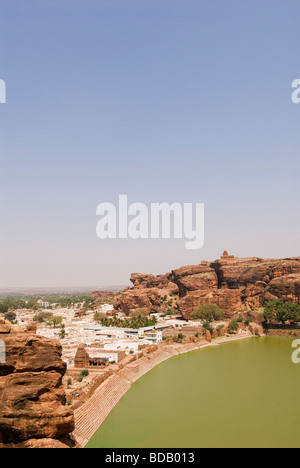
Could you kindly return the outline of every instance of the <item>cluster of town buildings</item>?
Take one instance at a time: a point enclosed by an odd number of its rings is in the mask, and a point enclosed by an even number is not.
[[[61,341],[63,352],[63,359],[69,367],[97,367],[112,363],[120,363],[125,356],[139,353],[144,347],[160,343],[164,336],[169,336],[189,326],[189,322],[167,317],[161,317],[157,313],[157,324],[152,326],[137,329],[129,328],[105,327],[95,322],[94,317],[95,311],[88,311],[83,314],[80,313],[80,308],[55,308],[57,304],[51,307],[49,303],[39,301],[40,312],[49,312],[62,318],[62,324],[55,328],[43,323],[37,323],[37,335],[49,338],[55,338]],[[31,325],[37,312],[25,309],[16,311],[18,324],[25,326]],[[106,304],[99,307],[98,313],[109,315],[114,307]]]

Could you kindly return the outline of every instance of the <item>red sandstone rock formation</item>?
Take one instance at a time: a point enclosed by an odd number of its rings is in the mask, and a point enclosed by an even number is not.
[[[208,268],[208,272],[215,272],[217,279],[217,287],[212,283],[211,287],[206,289],[207,281],[207,276],[201,284],[196,276],[193,284],[193,274],[187,279],[193,286],[188,289],[186,293],[181,289],[184,297],[178,302],[178,307],[185,318],[190,318],[190,314],[195,308],[208,303],[217,303],[231,318],[237,311],[247,310],[251,311],[257,309],[264,304],[265,300],[277,298],[282,298],[296,302],[300,302],[300,258],[296,258],[279,260],[265,260],[258,258],[245,258],[239,259],[224,253],[221,259],[211,264]]]
[[[280,297],[286,300],[290,300],[294,302],[299,302],[300,294],[300,273],[296,274],[292,274],[274,278],[269,284],[269,291],[273,296]]]
[[[194,291],[189,293],[184,298],[180,299],[177,305],[179,310],[186,319],[190,319],[193,311],[200,306],[208,304],[217,304],[228,315],[234,315],[235,312],[244,308],[245,308],[241,300],[241,290],[226,290],[228,289],[220,290],[216,289],[214,290],[198,291]]]
[[[137,280],[139,284],[142,288],[157,288],[162,289],[167,287],[168,286],[169,278],[172,274],[170,273],[163,275],[156,276],[149,274],[143,274],[135,273],[131,275],[130,281],[134,284],[135,284]]]
[[[13,449],[15,448],[20,449],[66,449],[71,448],[70,446],[70,442],[71,441],[62,439],[62,441],[55,439],[30,439],[30,440],[17,444],[12,444],[14,443],[2,445],[0,443],[0,448]]]
[[[66,397],[62,382],[66,369],[66,365],[61,358],[61,347],[58,341],[38,337],[25,332],[21,333],[1,333],[0,337],[6,344],[6,363],[0,363],[0,446],[5,447],[10,445],[23,447],[36,446],[50,447],[66,445],[57,440],[66,436],[74,430],[74,419],[73,412],[66,405]]]
[[[218,279],[215,271],[210,267],[208,263],[195,266],[186,266],[179,269],[173,271],[174,282],[178,285],[179,293],[181,297],[185,296],[188,292],[193,291],[209,291],[217,288],[218,284]]]
[[[0,334],[6,333],[10,333],[11,329],[11,326],[9,322],[2,320],[0,323]]]
[[[210,331],[208,330],[206,330],[205,335],[205,340],[210,343],[212,340],[212,336]]]
[[[169,282],[167,287],[166,289],[169,295],[178,295],[179,293],[179,289],[178,285],[173,282]]]
[[[268,284],[272,279],[292,274],[300,274],[300,257],[296,258],[275,260],[256,258],[224,258],[223,258],[213,263],[212,266],[217,272],[219,280],[219,286],[225,287],[231,289],[236,289],[239,287],[244,287],[250,284],[252,285],[258,282]]]
[[[189,319],[193,310],[202,305],[210,303],[216,304],[223,309],[229,318],[241,311],[251,311],[256,310],[264,304],[266,300],[280,298],[300,303],[300,257],[295,258],[274,260],[257,258],[236,258],[225,251],[222,257],[213,263],[203,262],[199,265],[182,267],[167,274],[157,276],[142,274],[133,274],[131,278],[132,283],[139,282],[140,289],[135,291],[130,290],[124,292],[118,304],[118,309],[123,311],[129,315],[130,311],[141,307],[146,308],[150,311],[156,311],[158,306],[158,297],[160,289],[164,290],[172,283],[174,294],[179,293],[180,299],[177,304],[179,310],[185,318]],[[158,289],[153,289],[154,285]]]
[[[124,312],[128,316],[137,309],[146,309],[149,314],[158,311],[160,306],[160,297],[157,289],[153,288],[149,289],[140,287],[140,289],[130,290],[124,291],[122,295],[118,298],[114,305],[115,309]]]
[[[261,336],[262,336],[266,333],[265,332],[262,326],[256,326],[252,324],[249,326],[249,330],[252,335]]]

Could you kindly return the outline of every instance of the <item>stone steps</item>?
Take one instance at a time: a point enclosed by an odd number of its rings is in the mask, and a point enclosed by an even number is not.
[[[75,430],[73,434],[77,442],[83,447],[87,444],[90,439],[98,429],[115,406],[131,386],[132,382],[134,382],[147,372],[158,364],[175,355],[179,354],[179,350],[184,353],[182,346],[177,349],[165,349],[164,353],[156,352],[149,356],[142,358],[137,362],[130,364],[118,373],[111,376],[101,384],[101,385],[87,402],[75,411]]]
[[[79,409],[75,411],[75,428],[73,435],[78,443],[83,447],[86,445],[89,440],[98,429],[111,411],[121,398],[127,392],[131,385],[129,381],[118,375],[112,375],[97,389],[92,397],[83,405]]]

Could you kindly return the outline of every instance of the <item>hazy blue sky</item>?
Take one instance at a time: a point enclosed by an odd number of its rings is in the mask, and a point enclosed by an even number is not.
[[[300,76],[299,48],[300,40],[300,0],[0,0],[0,77],[7,83],[7,105],[0,105],[1,175],[0,287],[71,286],[124,284],[133,271],[162,273],[185,264],[199,263],[202,259],[215,260],[225,248],[235,255],[271,257],[299,256],[300,144],[300,106],[291,102],[291,82]],[[130,202],[204,202],[206,206],[206,243],[201,251],[186,251],[182,240],[100,241],[96,236],[96,206],[103,201],[116,202],[119,194],[127,194]]]

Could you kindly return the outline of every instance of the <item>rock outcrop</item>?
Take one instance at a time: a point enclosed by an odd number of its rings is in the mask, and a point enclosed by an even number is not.
[[[129,289],[123,292],[123,293],[117,300],[114,305],[115,309],[124,312],[128,316],[138,309],[143,309],[147,310],[148,314],[158,312],[160,305],[160,298],[157,288],[151,288],[149,289],[141,287],[131,290]]]
[[[275,260],[271,259],[262,259],[257,257],[245,258],[236,258],[225,251],[219,260],[211,263],[205,261],[198,265],[182,267],[164,275],[157,276],[144,274],[132,274],[131,279],[133,284],[140,284],[133,290],[127,290],[121,295],[117,306],[118,310],[123,310],[128,316],[135,308],[145,308],[150,312],[158,311],[159,303],[159,297],[162,291],[172,294],[179,294],[178,309],[185,319],[189,319],[193,310],[202,305],[212,303],[216,304],[221,307],[229,318],[239,312],[250,312],[258,309],[268,300],[279,298],[294,302],[300,302],[300,257]]]
[[[202,264],[195,266],[186,266],[173,271],[172,273],[174,281],[177,285],[179,289],[179,293],[181,297],[185,296],[191,291],[210,291],[218,288],[218,278],[216,273],[214,269],[210,267],[209,262],[203,262]]]
[[[137,281],[141,287],[146,288],[158,288],[160,289],[167,288],[171,275],[171,273],[168,273],[164,275],[160,275],[156,276],[149,274],[145,274],[135,273],[131,275],[130,281],[131,281],[134,285]]]
[[[207,278],[203,282],[203,287],[198,287],[193,290],[191,286],[184,294],[178,304],[179,309],[185,318],[190,318],[191,313],[197,307],[209,303],[215,303],[221,307],[229,317],[233,316],[236,312],[256,310],[264,304],[266,300],[281,298],[295,302],[300,302],[300,258],[282,259],[276,260],[255,258],[236,258],[225,254],[218,260],[210,264],[207,272],[213,277],[213,271],[216,275],[217,281],[217,285],[212,283],[211,287],[204,289],[207,284]],[[193,283],[192,277],[190,280]]]
[[[17,333],[12,332],[6,333],[0,333],[0,339],[5,346],[6,353],[5,362],[0,362],[0,446],[5,447],[11,446],[18,447],[55,447],[68,446],[60,440],[67,437],[74,429],[74,420],[73,411],[66,406],[66,396],[62,383],[62,379],[66,371],[66,365],[61,358],[62,347],[58,341],[35,336],[27,332]]]
[[[300,274],[292,274],[290,275],[286,275],[279,277],[274,278],[269,284],[269,293],[276,297],[280,297],[284,299],[293,301],[294,302],[299,302],[300,294]]]
[[[237,311],[241,310],[246,307],[242,304],[241,295],[241,290],[217,290],[194,291],[189,293],[184,297],[178,301],[177,306],[184,318],[189,319],[191,318],[191,314],[194,310],[200,306],[208,304],[216,304],[229,316],[233,316]]]

